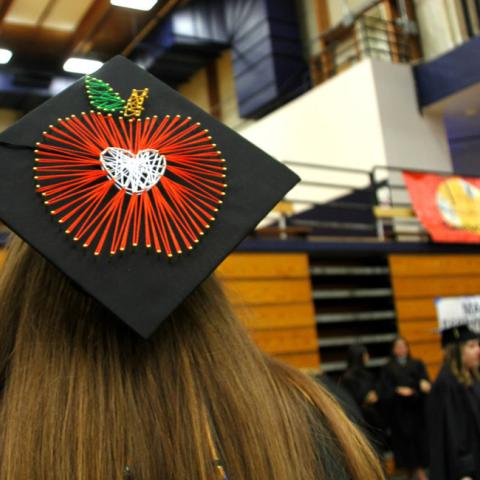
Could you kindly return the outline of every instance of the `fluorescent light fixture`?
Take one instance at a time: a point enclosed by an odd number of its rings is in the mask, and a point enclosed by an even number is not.
[[[149,11],[159,0],[110,0],[111,5],[127,8],[145,11]]]
[[[0,64],[7,64],[10,60],[11,59],[13,54],[12,51],[11,51],[7,49],[1,49],[0,47]]]
[[[100,68],[103,64],[102,62],[95,60],[86,59],[82,58],[71,57],[64,63],[63,68],[66,72],[85,74],[90,74],[94,72]]]

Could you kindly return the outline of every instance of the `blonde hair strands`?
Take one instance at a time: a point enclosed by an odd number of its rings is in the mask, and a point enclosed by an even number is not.
[[[0,280],[0,365],[5,384],[0,405],[0,480],[122,479],[127,464],[134,480],[214,480],[215,474],[208,438],[209,431],[230,480],[313,480],[333,478],[328,465],[343,464],[353,480],[383,479],[379,463],[364,439],[326,392],[300,373],[265,356],[256,347],[230,309],[217,282],[212,278],[201,285],[149,340],[143,340],[77,288],[62,274],[20,240],[14,238]]]

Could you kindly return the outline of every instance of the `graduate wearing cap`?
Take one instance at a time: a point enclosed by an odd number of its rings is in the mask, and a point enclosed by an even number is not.
[[[0,411],[0,479],[106,480],[127,478],[145,480],[318,480],[375,480],[383,477],[379,464],[366,441],[327,393],[307,377],[261,353],[233,313],[212,271],[299,180],[295,174],[128,60],[116,56],[93,75],[82,79],[29,114],[0,135],[0,218],[14,233],[0,279],[0,368],[3,384]]]
[[[478,336],[466,323],[442,329],[441,334],[442,347],[444,348],[444,361],[443,366],[433,386],[429,397],[428,408],[430,444],[430,480],[475,480],[480,478],[480,377],[479,373],[480,351]]]

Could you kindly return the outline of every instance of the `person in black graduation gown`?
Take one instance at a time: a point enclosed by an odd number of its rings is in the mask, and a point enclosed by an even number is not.
[[[480,359],[480,348],[477,334],[464,326],[442,331],[442,342],[445,352],[444,363],[439,375],[433,385],[428,404],[428,411],[431,455],[430,476],[431,480],[480,480],[480,387],[478,370]]]
[[[408,342],[402,337],[397,337],[392,346],[392,357],[386,366],[382,369],[379,390],[380,397],[385,413],[386,421],[391,433],[391,444],[394,455],[396,468],[406,469],[411,477],[420,480],[427,480],[425,469],[428,465],[428,438],[425,405],[425,398],[429,394],[431,386],[425,366],[423,362],[410,356]]]
[[[353,423],[365,431],[365,424],[361,410],[358,406],[354,398],[347,389],[330,378],[326,373],[321,372],[313,375],[314,380],[324,387],[336,400],[340,405],[347,416]]]
[[[377,381],[374,374],[368,370],[367,365],[369,359],[369,355],[365,346],[360,344],[355,344],[350,346],[347,359],[348,363],[347,369],[340,379],[340,384],[351,396],[355,400],[356,404],[361,412],[368,437],[379,453],[382,453],[385,449],[386,442],[385,435],[385,425],[382,413],[379,407],[379,398],[377,388]]]

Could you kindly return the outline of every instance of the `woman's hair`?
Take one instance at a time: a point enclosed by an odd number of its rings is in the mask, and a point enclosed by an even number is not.
[[[0,368],[4,385],[0,407],[0,476],[1,480],[36,479],[123,479],[128,465],[128,478],[146,480],[215,480],[215,475],[210,437],[230,480],[313,480],[339,477],[330,469],[343,464],[349,478],[359,480],[384,478],[379,463],[366,441],[327,392],[299,372],[264,355],[256,347],[231,310],[216,280],[210,278],[196,289],[149,340],[142,339],[72,283],[60,272],[20,240],[14,239],[0,275]]]
[[[365,356],[368,352],[367,348],[361,344],[354,344],[349,347],[347,354],[347,370],[357,369],[365,367]]]
[[[471,370],[466,367],[463,362],[463,350],[465,347],[465,343],[453,343],[447,345],[444,350],[444,364],[449,368],[451,372],[461,384],[468,386],[472,385],[475,380],[480,380],[480,374],[478,369]]]

